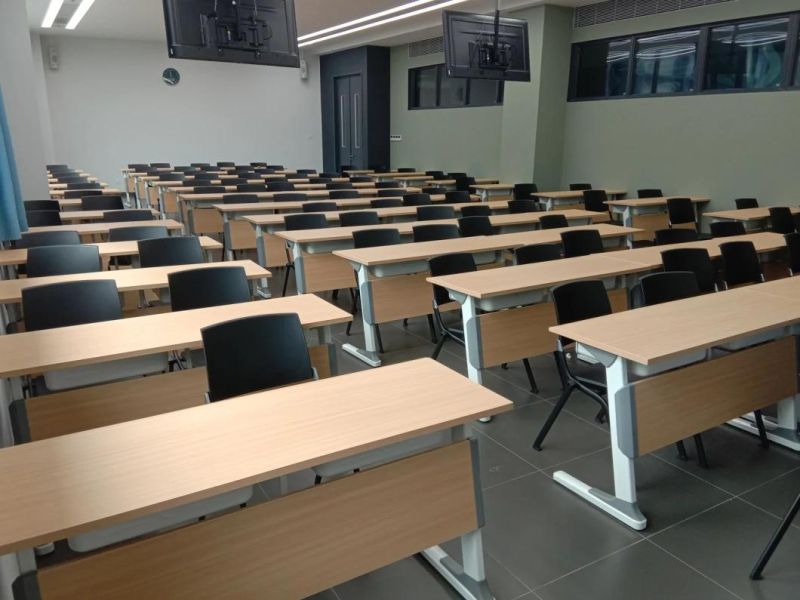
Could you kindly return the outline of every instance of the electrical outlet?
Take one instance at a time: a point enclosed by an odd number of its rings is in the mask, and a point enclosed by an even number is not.
[[[390,142],[398,142],[402,141],[402,135],[398,134],[391,134],[390,137]]]

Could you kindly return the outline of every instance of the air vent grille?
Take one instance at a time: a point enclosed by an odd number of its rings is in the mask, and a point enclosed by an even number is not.
[[[687,9],[733,1],[731,0],[608,0],[598,3],[576,8],[575,13],[575,27],[585,27],[605,23],[650,15]]]
[[[411,43],[408,47],[409,57],[413,58],[444,52],[444,45],[443,37],[438,37]]]

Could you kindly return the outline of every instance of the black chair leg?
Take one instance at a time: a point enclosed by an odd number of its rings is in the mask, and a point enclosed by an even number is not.
[[[702,438],[701,434],[697,434],[693,436],[698,459],[698,463],[702,468],[707,469],[709,468]]]
[[[332,300],[336,301],[338,298],[339,294],[339,290],[337,289],[332,291]]]
[[[409,319],[405,318],[402,323],[404,328],[408,326],[408,320]]]
[[[322,478],[320,475],[316,475],[315,478],[314,485],[318,485],[321,484],[322,480]]]
[[[432,314],[428,314],[427,317],[431,338],[431,343],[437,343],[437,336],[435,327]]]
[[[286,268],[283,287],[282,296],[286,296],[287,289],[288,287],[289,277],[291,269],[293,268],[292,265],[287,265]]]
[[[508,367],[508,363],[502,363],[501,365],[501,369],[504,370],[508,370],[509,366]]]
[[[539,390],[529,361],[526,357],[523,361],[522,361],[529,381],[531,393],[538,394]]]
[[[754,413],[755,421],[758,429],[759,435],[761,442],[760,444],[762,448],[769,448],[769,441],[767,437],[766,429],[764,424],[763,415],[761,410],[755,410]]]
[[[572,392],[575,388],[574,384],[570,384],[564,391],[556,404],[551,411],[545,423],[542,427],[533,444],[533,448],[538,451],[542,451],[542,444],[549,431],[563,408]]]
[[[688,461],[688,456],[684,442],[681,440],[675,443],[678,454],[679,460],[684,461]]]
[[[380,329],[378,325],[375,326],[376,331],[376,335],[378,344],[379,353],[383,354],[385,352],[384,349],[381,336]]]
[[[777,548],[786,532],[794,519],[800,510],[800,495],[798,495],[765,549],[764,550],[750,574],[750,578],[754,580],[758,580],[762,579],[762,573],[772,555]]]
[[[354,318],[358,314],[358,310],[360,298],[360,293],[357,289],[352,295],[352,304],[351,313]],[[346,329],[346,335],[349,336],[351,335],[351,329],[353,320],[348,322]]]
[[[432,355],[432,359],[437,360],[439,355],[446,340],[448,336],[444,335],[440,335],[439,341],[437,342],[436,346]]]

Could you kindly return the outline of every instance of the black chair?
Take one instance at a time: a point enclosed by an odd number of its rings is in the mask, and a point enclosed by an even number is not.
[[[89,195],[81,198],[81,210],[90,211],[99,211],[122,210],[124,209],[123,197],[119,195]]]
[[[332,178],[330,177],[326,177],[319,176],[315,177],[310,177],[308,178],[308,182],[312,184],[325,184],[332,183]]]
[[[316,169],[303,168],[295,170],[297,171],[295,172],[300,175],[306,175],[318,173]]]
[[[224,168],[231,167],[235,167],[235,162],[223,161],[218,161],[216,164],[217,167]]]
[[[260,200],[257,194],[236,193],[234,194],[227,194],[223,195],[222,202],[224,204],[245,204],[258,203]]]
[[[429,225],[418,225],[412,227],[413,237],[413,242],[424,242],[460,238],[458,225],[450,224],[431,224]]]
[[[403,197],[408,194],[410,193],[401,188],[387,188],[385,189],[376,189],[377,197]]]
[[[696,229],[696,217],[693,203],[690,198],[682,197],[667,198],[667,209],[669,226],[691,224]]]
[[[60,183],[64,184],[85,183],[87,184],[91,182],[88,177],[82,175],[72,174],[64,174],[62,175],[57,175],[56,179]]]
[[[637,194],[638,198],[657,198],[664,197],[663,191],[659,188],[644,188],[637,190]]]
[[[434,179],[441,179],[445,178],[445,174],[444,171],[438,170],[426,170],[424,175],[434,177]]]
[[[540,206],[538,202],[530,197],[525,199],[508,200],[508,210],[510,214],[518,214],[525,213],[540,212]]]
[[[59,283],[28,287],[22,290],[22,303],[26,331],[35,331],[118,319],[122,317],[122,310],[116,284],[112,279],[101,279]]]
[[[224,185],[228,186],[237,185],[243,185],[249,183],[249,179],[245,178],[228,178],[223,180]]]
[[[285,229],[289,231],[327,228],[329,225],[325,215],[318,213],[301,213],[286,215],[284,219]],[[287,246],[287,263],[284,276],[284,280],[282,296],[286,296],[290,274],[294,269],[294,265],[292,261]]]
[[[438,341],[433,351],[432,358],[437,360],[445,342],[449,339],[463,346],[464,342],[464,333],[461,327],[448,325],[443,318],[441,310],[442,306],[451,302],[448,291],[443,287],[434,285],[432,305],[433,309],[432,315],[438,337]],[[435,277],[464,273],[475,272],[477,268],[471,253],[446,254],[428,260],[431,275]]]
[[[423,206],[432,204],[432,199],[431,201],[430,195],[421,193],[412,193],[406,194],[402,197],[404,207],[405,206]]]
[[[350,177],[350,182],[353,183],[368,183],[372,182],[372,178],[368,176],[354,176]]]
[[[722,280],[726,289],[735,286],[744,284],[761,283],[765,280],[761,267],[759,256],[753,243],[749,241],[734,241],[720,244],[720,250],[722,257]]]
[[[336,182],[332,183],[326,183],[326,190],[351,190],[355,189],[352,183],[346,182]]]
[[[165,162],[156,162],[154,163],[150,163],[150,167],[157,168],[170,168],[172,164]]]
[[[37,277],[98,272],[102,269],[98,246],[94,245],[67,245],[61,246],[52,245],[28,248],[26,273],[29,278]]]
[[[104,195],[104,191],[102,189],[88,190],[83,189],[79,190],[66,190],[63,195],[65,199],[82,199],[83,197],[94,196],[100,196]]]
[[[513,199],[517,200],[526,199],[530,199],[532,193],[538,193],[538,186],[534,183],[518,183],[514,185],[513,192]]]
[[[800,233],[794,232],[784,236],[786,244],[788,256],[788,265],[789,275],[792,276],[800,272]]]
[[[26,211],[26,216],[28,227],[55,226],[63,224],[60,217],[60,212],[57,210],[35,210],[31,211]]]
[[[168,237],[140,240],[138,242],[138,250],[141,268],[204,263],[203,251],[198,238],[194,236],[169,236]]]
[[[544,214],[539,221],[541,229],[553,229],[570,227],[568,221],[565,215],[561,214]]]
[[[368,226],[377,225],[380,223],[377,212],[371,211],[345,211],[340,213],[339,220],[341,227],[360,226]]]
[[[78,182],[74,183],[68,183],[66,190],[79,190],[102,189],[102,185],[99,183],[83,183]]]
[[[119,210],[103,212],[103,222],[110,223],[118,222],[154,220],[154,215],[152,211],[148,209],[129,209],[125,210]]]
[[[303,202],[308,200],[308,194],[301,192],[277,192],[272,197],[273,201],[279,202],[286,201],[298,201]]]
[[[593,189],[591,183],[569,183],[569,191],[582,191],[589,190]]]
[[[800,510],[800,494],[798,494],[765,548],[757,561],[750,574],[750,579],[755,580],[761,580],[764,568],[766,567],[773,554],[781,542],[786,532],[789,528]]]
[[[769,207],[770,223],[770,231],[786,235],[795,231],[795,222],[790,208],[786,207]]]
[[[172,173],[168,172],[166,173],[162,173],[158,176],[160,181],[182,181],[185,177],[183,173]]]
[[[217,173],[205,172],[201,171],[194,174],[194,180],[198,182],[202,181],[213,180],[217,179],[218,177]]]
[[[662,263],[665,271],[674,272],[692,272],[695,276],[699,291],[704,294],[717,291],[716,280],[716,270],[708,252],[705,248],[677,248],[675,249],[665,250],[661,252]]]
[[[170,273],[168,277],[172,311],[179,311],[247,302],[251,299],[250,287],[245,274],[244,268],[240,266],[229,266],[215,267],[202,267]]]
[[[208,396],[211,403],[267,389],[284,386],[314,379],[314,373],[300,319],[296,313],[283,314],[261,315],[233,320],[206,327],[201,330],[206,357],[206,368],[209,386]]]
[[[567,258],[583,256],[603,252],[603,244],[602,239],[598,231],[594,229],[576,229],[572,231],[565,231],[560,234],[564,251],[564,257]]]
[[[340,177],[339,173],[335,172],[320,172],[318,174],[320,178],[332,179]]]
[[[266,184],[252,184],[246,183],[237,185],[237,192],[266,192],[267,188]]]
[[[307,213],[312,212],[323,212],[338,211],[338,206],[336,202],[324,201],[319,201],[317,202],[308,202],[304,204],[302,210]]]
[[[444,195],[447,191],[445,188],[433,186],[426,186],[421,189],[421,193],[426,193],[430,195]]]
[[[165,226],[132,226],[130,227],[122,227],[109,230],[108,239],[109,242],[127,241],[136,241],[155,238],[168,237],[168,232]]]
[[[515,264],[520,265],[551,261],[552,260],[559,260],[562,256],[562,249],[560,243],[550,243],[546,244],[534,244],[516,248],[514,251]]]
[[[417,172],[416,168],[410,167],[400,167],[402,168],[398,168],[395,170],[399,173],[413,173]]]
[[[378,189],[387,189],[398,188],[398,186],[397,182],[391,181],[385,181],[381,182],[376,182],[375,184],[375,188]]]
[[[468,173],[464,172],[448,172],[447,174],[447,178],[452,179],[458,180],[459,179],[466,178]]]
[[[189,164],[191,165],[189,166],[202,168],[211,166],[210,163],[198,162],[194,162]]]
[[[333,200],[344,199],[356,199],[360,197],[359,191],[354,189],[344,189],[340,190],[333,190],[329,191],[329,198]]]
[[[24,207],[26,211],[39,211],[43,210],[60,211],[60,205],[58,200],[29,200],[24,202]]]
[[[492,211],[490,207],[485,204],[479,204],[477,203],[475,204],[461,207],[460,214],[461,212],[462,217],[470,217],[483,216],[488,217],[492,215]]]
[[[461,177],[456,179],[456,189],[459,191],[466,191],[471,192],[471,186],[475,185],[476,181],[474,177]]]
[[[77,245],[81,243],[79,235],[77,231],[47,231],[43,232],[23,232],[20,239],[17,243],[17,248],[31,248],[45,246],[54,246]]]
[[[597,212],[608,212],[608,206],[606,203],[608,199],[605,190],[595,190],[591,189],[589,190],[583,190],[583,201],[585,210]]]
[[[710,230],[712,238],[727,237],[742,235],[746,235],[746,230],[744,224],[739,221],[715,221],[710,224]]]
[[[193,193],[204,194],[211,194],[224,193],[227,191],[225,187],[226,186],[218,185],[205,186],[201,185],[202,186],[193,186]]]
[[[562,394],[538,434],[533,444],[534,449],[541,451],[543,442],[556,419],[574,391],[579,390],[597,403],[601,408],[596,419],[601,420],[608,410],[604,372],[602,365],[589,365],[577,358],[574,353],[567,353],[575,341],[558,335],[556,348],[554,355],[557,368],[562,384]],[[598,280],[588,280],[568,283],[555,287],[551,292],[555,309],[557,323],[560,325],[611,314],[612,308],[603,282]]]
[[[735,204],[737,210],[745,209],[758,208],[759,204],[757,198],[739,198],[735,200]]]
[[[454,191],[446,191],[444,194],[446,203],[468,203],[472,201],[471,197],[468,191],[458,190]]]
[[[418,221],[425,221],[447,219],[455,219],[456,216],[454,208],[450,206],[424,205],[420,205],[416,207],[416,217]]]
[[[656,245],[663,245],[690,242],[699,240],[696,230],[690,229],[677,228],[675,229],[661,229],[655,231],[655,241]]]
[[[67,164],[49,164],[45,166],[47,170],[50,171],[66,170],[70,168]],[[129,168],[131,168],[131,165],[129,165]]]
[[[402,199],[398,198],[379,198],[375,199],[370,199],[370,208],[386,208],[399,207],[403,206]]]
[[[277,180],[279,181],[275,181],[267,182],[267,187],[268,191],[281,192],[286,191],[290,191],[295,190],[295,185],[290,182]]]
[[[284,165],[274,164],[276,165],[270,164],[269,163],[266,167],[275,171],[285,171],[285,169]]]
[[[492,225],[490,217],[486,216],[467,216],[458,219],[458,227],[461,237],[469,237],[495,235],[496,231],[495,227]]]

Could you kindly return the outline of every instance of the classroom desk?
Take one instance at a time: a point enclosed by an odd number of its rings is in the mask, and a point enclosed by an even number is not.
[[[57,199],[61,200],[64,196],[66,191],[86,191],[90,192],[90,195],[94,195],[95,192],[100,191],[102,192],[102,195],[121,195],[125,193],[123,191],[116,188],[110,188],[106,187],[101,190],[97,190],[93,189],[89,190],[65,190],[67,189],[50,190],[50,197],[53,199]]]
[[[623,225],[631,227],[635,216],[666,213],[667,207],[667,202],[670,198],[679,196],[666,197],[631,199],[610,200],[606,202],[609,207],[612,214],[620,215]],[[699,219],[702,206],[710,202],[710,198],[703,196],[680,196],[690,198],[695,208],[696,216],[696,220],[699,224]]]
[[[598,508],[632,528],[640,530],[647,526],[647,520],[637,504],[635,458],[759,409],[778,403],[796,404],[797,384],[797,367],[794,333],[800,318],[800,305],[796,300],[800,291],[800,280],[791,278],[653,306],[551,328],[550,332],[575,340],[606,368],[614,481],[614,493],[607,493],[560,470],[554,474],[554,479]],[[699,362],[689,362],[698,351],[707,351],[722,344],[765,332],[774,332],[774,340]],[[631,364],[673,369],[638,381],[628,378]],[[796,439],[796,414],[789,433]]]
[[[102,221],[105,213],[110,213],[119,212],[116,210],[70,210],[72,211],[61,212],[60,215],[62,222],[69,222],[73,221],[84,222]],[[158,210],[150,209],[151,214],[155,217],[159,216]]]
[[[479,440],[467,436],[468,423],[512,409],[512,403],[428,358],[379,369],[296,385],[0,450],[0,481],[9,492],[0,498],[0,553],[18,552],[11,577],[21,572],[26,583],[39,589],[41,600],[88,598],[103,590],[114,598],[217,598],[229,596],[291,600],[311,595],[420,552],[459,595],[469,600],[488,600],[494,597],[486,582],[482,536],[484,514],[477,456]],[[154,513],[329,462],[436,432],[444,432],[442,445],[391,462],[173,530],[38,570],[29,550],[32,546]],[[437,544],[460,537],[463,565],[451,558]]]
[[[360,295],[360,307],[366,347],[361,349],[353,344],[345,344],[342,349],[374,368],[381,365],[378,349],[376,326],[380,323],[429,314],[431,310],[432,288],[427,281],[429,259],[443,254],[469,252],[473,254],[476,264],[489,266],[503,263],[505,250],[527,245],[559,242],[562,229],[551,229],[427,242],[411,243],[374,248],[334,250],[333,255],[350,263],[352,269],[356,271]],[[633,235],[637,230],[604,224],[583,227],[597,229],[606,242],[614,243]],[[295,232],[284,232],[285,237]]]
[[[736,209],[708,212],[703,215],[712,221],[738,221],[744,223],[747,230],[762,228],[767,221],[769,221],[770,216],[768,207],[757,207],[759,208],[741,209]],[[800,214],[800,207],[789,207],[793,215]]]
[[[349,176],[359,176],[372,175],[375,171],[371,169],[348,169],[343,171],[343,172]]]
[[[532,193],[531,196],[537,199],[545,205],[545,209],[549,211],[564,206],[583,205],[583,191],[576,191],[568,190],[566,191],[558,191],[540,192]],[[607,188],[605,191],[608,197],[614,199],[619,199],[625,196],[627,192],[625,189],[613,188]]]
[[[476,184],[469,186],[478,193],[482,202],[488,202],[493,196],[496,199],[510,199],[512,196],[514,184],[499,183],[477,183],[476,179]]]
[[[59,190],[67,190],[69,184],[65,183],[49,182],[48,185],[50,191]],[[108,184],[104,182],[99,182],[97,178],[95,177],[87,177],[88,181],[92,183],[100,183],[101,187],[104,188],[108,187]]]
[[[110,230],[129,227],[154,226],[165,226],[170,234],[182,231],[183,225],[175,220],[169,219],[162,219],[160,220],[136,221],[110,223],[98,222],[35,227],[29,228],[27,232],[64,231],[77,231],[81,236],[96,235],[107,235]]]

